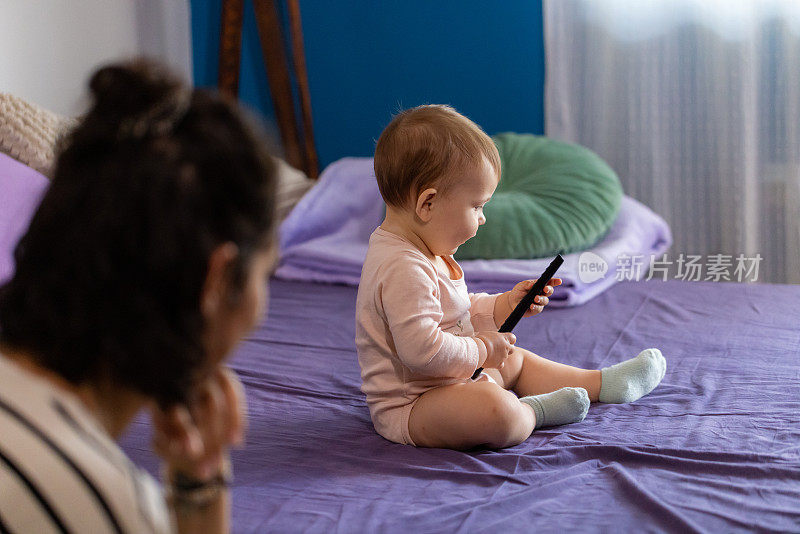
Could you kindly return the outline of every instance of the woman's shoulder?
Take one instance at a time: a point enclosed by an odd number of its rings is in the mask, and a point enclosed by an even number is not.
[[[4,429],[0,436],[0,471],[6,475],[0,477],[0,520],[13,531],[46,531],[53,530],[88,532],[124,531],[169,532],[169,520],[165,504],[158,485],[152,477],[132,464],[114,442],[73,398],[44,383],[44,379],[34,376],[0,355],[0,425]]]

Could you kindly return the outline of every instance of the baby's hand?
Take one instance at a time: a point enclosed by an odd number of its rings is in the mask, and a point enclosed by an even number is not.
[[[507,359],[514,349],[514,345],[516,338],[513,333],[503,333],[490,331],[475,333],[475,337],[482,341],[486,349],[487,356],[482,366],[486,368],[492,368],[501,369]]]
[[[545,287],[542,293],[535,298],[534,302],[522,317],[529,317],[540,313],[549,302],[549,297],[553,294],[555,286],[561,285],[562,281],[560,278],[552,278]],[[527,294],[537,280],[533,280],[526,280],[516,284],[514,288],[507,293],[508,301],[511,310],[513,310]]]

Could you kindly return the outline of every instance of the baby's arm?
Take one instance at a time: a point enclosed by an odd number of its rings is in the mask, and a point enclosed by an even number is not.
[[[437,276],[433,267],[422,258],[410,254],[394,259],[382,267],[383,272],[376,296],[378,309],[382,309],[394,342],[396,352],[402,363],[414,372],[430,376],[463,378],[468,377],[485,362],[487,354],[485,344],[476,338],[458,336],[443,331],[440,326],[443,315],[438,294]]]
[[[470,320],[474,330],[477,332],[486,331],[496,331],[500,323],[496,323],[495,316],[495,309],[498,308],[498,300],[506,298],[504,293],[491,295],[484,293],[469,293],[470,307]]]
[[[509,333],[501,334],[497,333],[498,327],[502,322],[497,322],[497,309],[502,306],[501,302],[506,300],[507,294],[503,293],[491,295],[484,293],[470,293],[468,296],[471,302],[470,313],[470,320],[473,328],[476,332],[475,336],[484,346],[487,356],[483,367],[501,369],[511,350],[516,340],[515,336]]]
[[[497,330],[505,321],[512,312],[516,306],[533,286],[536,280],[526,280],[519,283],[511,290],[500,294],[490,295],[483,293],[469,294],[472,305],[470,312],[473,326],[477,330]],[[549,297],[554,293],[554,287],[562,283],[561,278],[552,278],[542,292],[522,317],[529,317],[540,313],[549,302]],[[492,308],[489,316],[488,308],[490,301]]]

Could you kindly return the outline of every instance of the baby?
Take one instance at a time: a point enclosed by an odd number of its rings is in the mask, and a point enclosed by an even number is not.
[[[525,279],[509,291],[495,295],[468,293],[461,268],[452,257],[458,247],[476,234],[478,227],[486,222],[483,208],[491,198],[500,180],[500,158],[494,143],[477,125],[448,106],[429,105],[400,112],[380,135],[375,152],[375,172],[387,215],[370,237],[356,303],[356,342],[364,391],[376,431],[390,441],[418,446],[464,449],[480,446],[500,448],[521,444],[537,428],[583,421],[591,402],[629,403],[652,391],[665,375],[666,362],[658,349],[647,349],[634,358],[601,370],[586,370],[554,362],[515,346],[515,335],[496,331],[535,282]],[[539,314],[561,280],[554,277],[524,316]],[[478,367],[486,368],[476,381],[470,378]]]

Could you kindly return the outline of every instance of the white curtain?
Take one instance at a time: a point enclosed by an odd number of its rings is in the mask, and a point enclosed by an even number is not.
[[[735,269],[737,256],[760,258],[758,282],[800,283],[800,2],[793,0],[544,0],[546,58],[546,135],[591,147],[618,172],[626,193],[648,205],[670,223],[675,241],[665,260],[672,263],[682,255],[700,255],[705,263],[720,255],[731,258]]]

